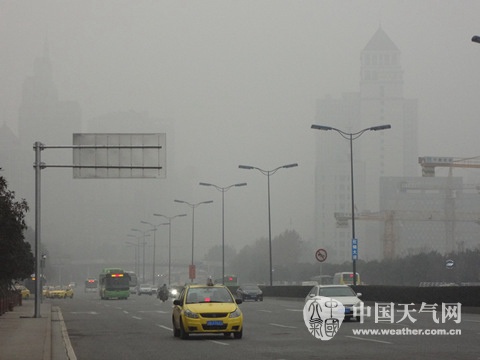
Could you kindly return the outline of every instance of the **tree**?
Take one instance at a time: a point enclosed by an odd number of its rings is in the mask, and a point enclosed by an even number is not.
[[[20,202],[15,200],[15,192],[8,190],[7,182],[4,177],[0,176],[0,285],[5,286],[16,280],[21,280],[30,276],[34,271],[34,258],[30,244],[25,241],[24,232],[27,228],[25,221],[25,213],[29,210],[27,202],[23,198]]]

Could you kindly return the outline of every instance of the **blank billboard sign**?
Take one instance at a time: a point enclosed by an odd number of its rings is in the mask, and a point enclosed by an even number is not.
[[[166,135],[162,133],[128,134],[102,133],[98,134],[86,133],[74,133],[73,138],[73,178],[166,178]]]

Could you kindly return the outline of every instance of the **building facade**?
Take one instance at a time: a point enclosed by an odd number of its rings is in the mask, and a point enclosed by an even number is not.
[[[358,92],[344,94],[338,99],[326,97],[317,101],[315,123],[336,128],[348,133],[355,133],[363,129],[379,125],[390,124],[392,129],[375,132],[367,132],[352,142],[353,150],[353,159],[355,211],[379,209],[379,190],[380,178],[384,176],[415,176],[421,172],[417,162],[417,101],[405,98],[403,92],[403,72],[400,60],[400,51],[383,29],[379,28],[362,51],[360,58],[360,83]],[[338,228],[334,213],[351,213],[350,143],[337,133],[331,132],[319,132],[316,141],[316,162],[315,207],[316,217],[315,234],[319,245],[328,249],[333,262],[342,262],[351,260],[351,242],[352,236],[351,223]],[[381,253],[366,251],[367,243],[373,243],[377,246],[382,224],[378,222],[356,222],[355,236],[359,241],[359,259],[372,260],[379,257]]]

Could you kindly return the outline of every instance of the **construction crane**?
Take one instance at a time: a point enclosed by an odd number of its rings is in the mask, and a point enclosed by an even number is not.
[[[418,161],[422,168],[422,177],[435,177],[435,167],[446,167],[450,168],[449,174],[451,177],[452,168],[480,168],[480,156],[466,158],[444,157],[438,157],[428,156],[424,157],[419,157]]]
[[[395,221],[438,221],[446,223],[461,222],[474,222],[480,225],[480,212],[455,212],[454,218],[441,211],[425,211],[385,210],[380,212],[362,211],[355,213],[355,220],[380,221],[384,222],[383,247],[383,257],[386,259],[391,259],[395,257],[397,238],[396,233],[394,229]],[[337,212],[334,214],[337,222],[337,227],[346,227],[351,217],[351,213],[341,213]],[[451,240],[447,238],[447,244]]]
[[[480,193],[480,186],[476,185],[468,185],[462,184],[458,188],[454,186],[452,179],[452,168],[480,168],[480,156],[465,158],[426,156],[428,157],[419,157],[418,161],[422,168],[422,177],[435,177],[435,167],[445,167],[449,168],[448,180],[444,183],[439,183],[425,184],[425,182],[409,182],[405,181],[401,186],[403,191],[414,190],[438,190],[445,193],[445,205],[443,211],[385,210],[377,212],[363,211],[355,213],[355,219],[360,220],[381,221],[384,223],[383,246],[383,256],[387,259],[391,259],[395,256],[397,237],[394,228],[394,221],[439,221],[445,223],[446,239],[446,250],[453,251],[455,244],[454,230],[456,222],[474,222],[480,225],[480,212],[459,212],[455,210],[455,200],[454,191],[461,190],[474,189]],[[346,227],[351,219],[351,214],[345,213],[334,213],[337,223],[337,227]]]

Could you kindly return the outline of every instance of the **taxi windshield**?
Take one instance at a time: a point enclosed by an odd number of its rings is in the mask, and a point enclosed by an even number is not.
[[[216,287],[200,287],[198,288],[192,288],[188,290],[186,301],[187,304],[196,303],[232,303],[234,302],[232,297],[226,288]]]

